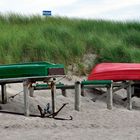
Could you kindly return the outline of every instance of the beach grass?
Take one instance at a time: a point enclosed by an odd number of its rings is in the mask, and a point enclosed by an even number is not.
[[[91,53],[96,54],[97,57],[93,63],[93,67],[96,63],[107,62],[140,62],[140,22],[136,21],[126,22],[121,22],[98,20],[73,19],[58,17],[42,17],[37,15],[31,16],[27,16],[15,14],[3,15],[1,13],[0,18],[0,63],[4,64],[39,61],[47,61],[57,63],[63,63],[67,67],[68,65],[76,63],[80,66],[82,65],[82,59],[85,54]]]

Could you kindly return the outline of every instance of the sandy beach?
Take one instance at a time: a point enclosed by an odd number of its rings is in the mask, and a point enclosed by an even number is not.
[[[112,110],[108,110],[106,107],[106,95],[102,95],[93,93],[93,91],[86,90],[86,96],[81,98],[81,104],[80,111],[74,111],[74,90],[67,90],[67,97],[62,96],[60,90],[57,90],[56,101],[56,109],[59,109],[63,103],[69,103],[62,110],[57,117],[64,118],[69,118],[71,115],[73,118],[73,120],[56,120],[51,118],[29,117],[24,117],[26,116],[8,114],[0,113],[0,139],[5,140],[66,140],[140,140],[140,99],[135,97],[133,99],[133,110],[127,110],[126,106],[126,102],[122,102],[122,98],[126,96],[125,90],[121,90],[113,95],[113,101],[114,101]],[[5,110],[19,112],[23,112],[23,92],[19,93],[22,89],[22,84],[11,84],[7,86],[8,97],[20,93],[12,99],[10,97],[7,104],[0,104],[1,108]],[[45,91],[35,91],[34,96],[29,98],[30,104],[30,110],[32,114],[39,114],[37,107],[38,103],[43,109],[46,105],[46,104],[51,102],[51,95],[49,90]],[[63,82],[70,84],[74,83],[75,79],[71,80],[63,79],[62,83]],[[96,98],[95,102],[92,100]]]

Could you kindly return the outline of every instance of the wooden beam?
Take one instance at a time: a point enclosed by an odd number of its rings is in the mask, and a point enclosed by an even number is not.
[[[54,78],[61,77],[65,77],[65,75],[49,75],[47,76],[38,76],[28,77],[24,77],[12,78],[0,79],[0,84],[5,83],[16,83],[23,82],[30,79],[31,82],[32,80],[35,81],[44,81],[44,79],[47,79],[48,80],[52,78],[53,77]]]
[[[4,84],[1,84],[1,94],[2,100],[2,104],[6,104],[7,102],[7,95],[6,88],[6,84],[2,83]]]
[[[113,89],[113,93],[117,91],[122,89],[127,88],[128,84],[126,81],[125,83],[123,83],[115,88]],[[113,82],[113,87],[115,87],[114,83]]]
[[[25,116],[29,116],[30,113],[29,108],[29,92],[28,85],[28,81],[27,80],[23,82],[23,86],[24,96],[24,112]]]
[[[112,90],[113,88],[112,83],[111,85],[107,87],[107,108],[111,110],[113,106],[113,99]]]
[[[80,101],[81,89],[81,85],[79,81],[78,80],[75,84],[75,110],[80,111]]]
[[[56,89],[60,89],[62,90],[65,89],[63,90],[70,89],[74,89],[75,87],[75,85],[65,85],[62,87],[57,87],[56,85]],[[49,91],[50,87],[38,87],[34,86],[34,90],[47,90],[48,89]]]

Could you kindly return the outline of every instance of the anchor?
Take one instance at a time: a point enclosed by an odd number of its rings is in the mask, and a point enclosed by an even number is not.
[[[45,106],[47,107],[43,109],[45,110],[42,109],[40,105],[37,105],[39,111],[41,116],[41,118],[45,118],[45,117],[49,118],[53,118],[59,120],[73,120],[73,118],[71,115],[70,118],[66,119],[68,118],[60,118],[56,117],[58,114],[68,103],[64,103],[60,108],[59,110],[58,108],[58,111],[52,113],[52,111],[50,109],[50,104],[49,103]]]

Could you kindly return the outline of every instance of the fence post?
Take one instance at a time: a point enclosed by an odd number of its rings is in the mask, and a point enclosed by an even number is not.
[[[67,89],[62,88],[61,91],[63,96],[66,97],[67,97],[66,90]]]
[[[84,85],[82,83],[81,85],[81,96],[85,96],[84,89]]]
[[[34,94],[33,96],[34,92],[34,86],[33,88],[31,84],[29,88],[29,93],[30,97],[34,97]]]
[[[81,89],[81,84],[78,80],[75,84],[75,110],[80,111],[80,103]]]
[[[27,80],[23,82],[23,86],[24,96],[24,112],[25,116],[29,116],[29,112],[30,114],[29,109],[29,95],[28,84],[29,84]]]
[[[55,113],[56,110],[55,105],[56,91],[56,85],[54,79],[51,83],[51,90],[52,104],[52,113]],[[54,116],[53,115],[53,117],[54,117]]]
[[[131,98],[133,90],[133,88],[131,88],[131,81],[129,81],[127,89],[127,109],[130,110],[132,109],[132,102]]]
[[[1,85],[1,94],[2,100],[2,104],[6,104],[7,102],[7,98],[6,85],[7,84],[3,83]]]
[[[113,99],[112,90],[113,86],[112,88],[112,82],[111,85],[107,86],[107,108],[111,110],[113,105]]]

